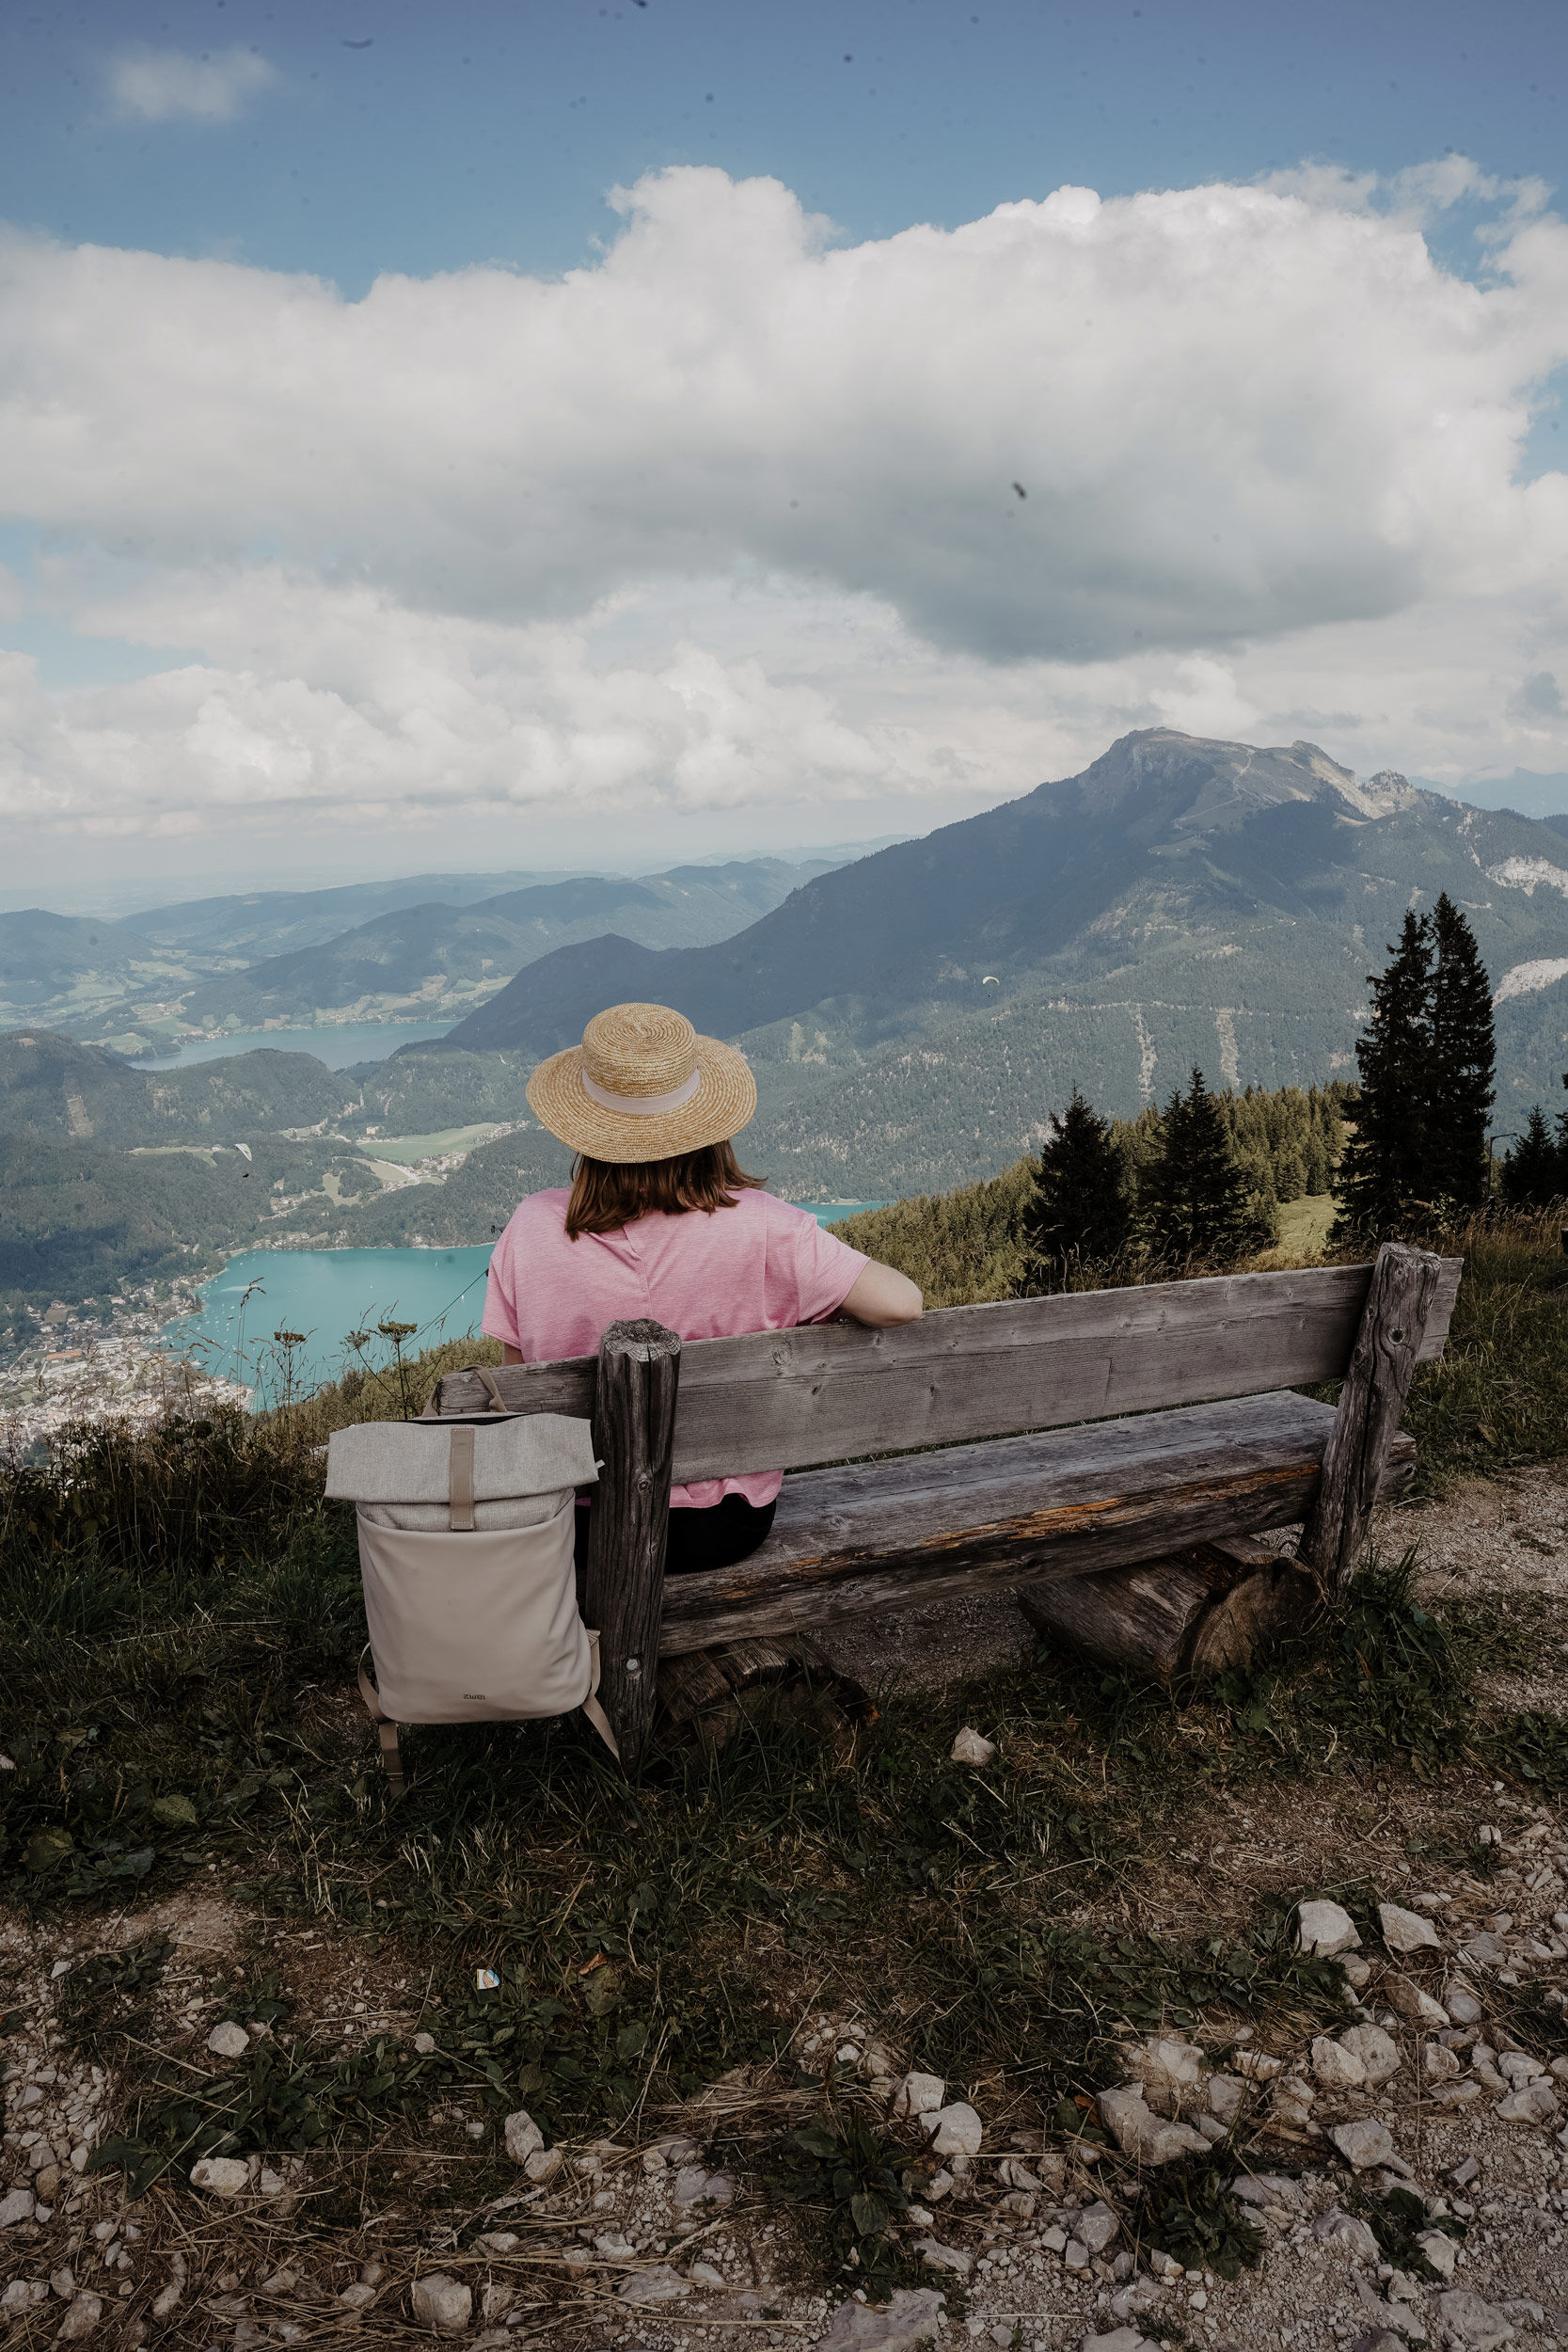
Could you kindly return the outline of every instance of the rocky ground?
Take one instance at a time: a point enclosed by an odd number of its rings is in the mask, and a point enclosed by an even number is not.
[[[1150,1853],[1102,1899],[1066,1915],[1192,1938],[1276,1900],[1368,1874],[1387,1892],[1363,1937],[1334,1902],[1304,1901],[1293,1932],[1343,1975],[1341,2025],[1278,2009],[1250,2026],[1227,2011],[1122,2042],[1121,2087],[1103,2090],[1073,2132],[1019,2127],[993,2089],[912,2074],[880,2021],[802,1995],[790,2069],[739,2070],[671,2111],[636,2113],[614,2140],[546,2148],[525,2110],[497,2121],[458,2077],[412,2138],[174,2169],[134,2198],[122,2171],[87,2169],[107,2137],[135,2128],[128,2051],[152,2048],[188,2074],[195,2110],[270,2042],[297,2036],[329,2056],[381,2050],[409,2075],[458,2042],[392,1936],[377,1951],[296,1918],[259,1920],[218,1888],[116,1915],[3,1927],[5,2134],[0,2161],[0,2310],[8,2346],[67,2341],[220,2348],[447,2336],[467,2345],[829,2346],[839,2352],[978,2343],[1003,2352],[1275,2351],[1275,2347],[1544,2352],[1568,2336],[1568,1820],[1555,1799],[1457,1767],[1433,1781],[1397,1771],[1219,1794],[1204,1836],[1176,1853]],[[898,2285],[856,2290],[853,2267],[824,2279],[820,2214],[772,2197],[748,2155],[819,2107],[794,2068],[816,2069],[925,2162],[890,2233]],[[1419,1539],[1428,1590],[1465,1596],[1568,1594],[1568,1475],[1557,1466],[1386,1521],[1385,1549]],[[1029,1638],[1005,1600],[954,1622],[905,1625],[882,1658],[886,1675],[917,1681],[974,1674]],[[240,1951],[293,2003],[287,2022],[232,1998]],[[1514,1679],[1560,1712],[1562,1658],[1545,1620],[1538,1657]]]

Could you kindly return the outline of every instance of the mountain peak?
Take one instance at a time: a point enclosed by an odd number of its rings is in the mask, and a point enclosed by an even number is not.
[[[1233,831],[1265,809],[1293,803],[1338,801],[1345,815],[1365,819],[1384,817],[1418,802],[1418,790],[1391,770],[1364,782],[1310,740],[1263,747],[1189,735],[1166,726],[1132,731],[1118,739],[1081,775],[1040,789],[1052,793],[1076,787],[1085,810],[1100,815],[1141,813],[1162,807],[1173,834],[1186,835]]]

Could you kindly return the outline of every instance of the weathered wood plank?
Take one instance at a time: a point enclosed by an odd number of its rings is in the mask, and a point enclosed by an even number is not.
[[[1321,1486],[1303,1534],[1300,1555],[1331,1591],[1343,1591],[1350,1581],[1366,1538],[1386,1454],[1393,1441],[1422,1346],[1444,1264],[1435,1255],[1396,1242],[1381,1247],[1324,1458]]]
[[[668,1580],[661,1647],[671,1656],[749,1635],[780,1635],[885,1607],[912,1606],[992,1586],[1085,1575],[1299,1518],[1311,1502],[1334,1418],[1333,1408],[1285,1393],[809,1475],[786,1481],[770,1539],[752,1559],[731,1569]],[[1409,1478],[1415,1446],[1402,1438],[1393,1451],[1390,1484]]]
[[[1342,1376],[1348,1365],[1371,1274],[1367,1265],[1224,1277],[936,1311],[913,1325],[879,1332],[846,1323],[688,1343],[683,1352],[673,1473],[676,1482],[962,1441],[1255,1393]],[[514,1410],[590,1411],[594,1359],[581,1359],[552,1365],[502,1367],[494,1377]],[[1447,1260],[1429,1318],[1426,1354],[1440,1354],[1463,1262]],[[483,1409],[484,1392],[473,1375],[448,1375],[441,1384],[442,1411]]]
[[[661,1619],[673,1439],[682,1349],[678,1337],[654,1322],[633,1321],[611,1324],[600,1342],[593,1439],[603,1467],[590,1518],[585,1598],[585,1622],[600,1630],[601,1702],[614,1727],[624,1764],[634,1769],[648,1738],[654,1707]]]

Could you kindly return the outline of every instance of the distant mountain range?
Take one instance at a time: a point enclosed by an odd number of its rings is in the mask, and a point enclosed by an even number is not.
[[[742,1162],[798,1200],[877,1200],[972,1183],[1037,1146],[1076,1083],[1107,1113],[1166,1098],[1196,1063],[1213,1086],[1278,1085],[1352,1073],[1367,987],[1407,908],[1448,891],[1467,912],[1493,981],[1499,1048],[1497,1133],[1516,1132],[1532,1102],[1557,1109],[1568,1057],[1568,824],[1470,808],[1387,771],[1362,782],[1309,743],[1262,749],[1151,729],[1125,737],[1078,776],[835,869],[762,860],[641,878],[441,878],[434,898],[421,878],[354,891],[200,901],[108,924],[37,912],[0,917],[0,975],[13,1033],[0,1036],[0,1348],[54,1298],[108,1300],[119,1285],[209,1270],[238,1247],[487,1242],[524,1192],[563,1179],[569,1155],[530,1120],[522,1089],[533,1060],[576,1040],[605,1003],[652,997],[742,1045],[759,1077],[759,1114],[740,1141]],[[107,1035],[120,1023],[249,1025],[418,1002],[468,1006],[451,1034],[353,1072],[331,1072],[309,1053],[263,1050],[152,1073],[81,1037],[90,1023],[55,1010],[97,992]]]
[[[1154,729],[1127,735],[1081,774],[809,882],[749,928],[714,946],[658,951],[619,935],[563,947],[531,962],[436,1047],[404,1047],[399,1059],[452,1046],[539,1056],[575,1041],[603,1003],[644,997],[677,1006],[701,1028],[740,1041],[757,1069],[763,1103],[746,1148],[784,1193],[870,1197],[971,1181],[1028,1149],[1075,1083],[1105,1110],[1128,1116],[1201,1066],[1212,1084],[1280,1086],[1351,1072],[1367,987],[1409,904],[1430,904],[1444,888],[1467,911],[1498,996],[1499,1129],[1512,1128],[1533,1099],[1550,1103],[1568,1057],[1568,863],[1560,831],[1509,811],[1477,811],[1386,771],[1363,782],[1310,743],[1261,748]]]
[[[197,1035],[355,1022],[454,1018],[473,1009],[532,958],[607,929],[654,948],[705,944],[723,938],[775,906],[799,883],[832,868],[828,858],[794,865],[773,858],[683,867],[647,877],[428,876],[319,892],[256,894],[175,904],[115,923],[30,910],[0,914],[0,1026],[34,1022],[132,1054]]]

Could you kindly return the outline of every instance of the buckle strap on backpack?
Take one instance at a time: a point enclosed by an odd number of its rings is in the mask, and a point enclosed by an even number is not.
[[[474,1495],[475,1434],[472,1425],[453,1426],[450,1434],[449,1474],[449,1528],[453,1531],[473,1531],[475,1526]]]
[[[582,1712],[619,1762],[620,1751],[614,1732],[607,1714],[596,1695],[600,1678],[600,1635],[597,1629],[585,1629],[591,1651],[591,1679],[589,1691],[581,1705]]]
[[[372,1656],[368,1643],[362,1651],[358,1668],[358,1687],[372,1719],[377,1724],[383,1764],[387,1774],[390,1795],[395,1800],[404,1794],[405,1783],[402,1764],[397,1725],[386,1717],[381,1706],[377,1690],[367,1673],[365,1661]]]

